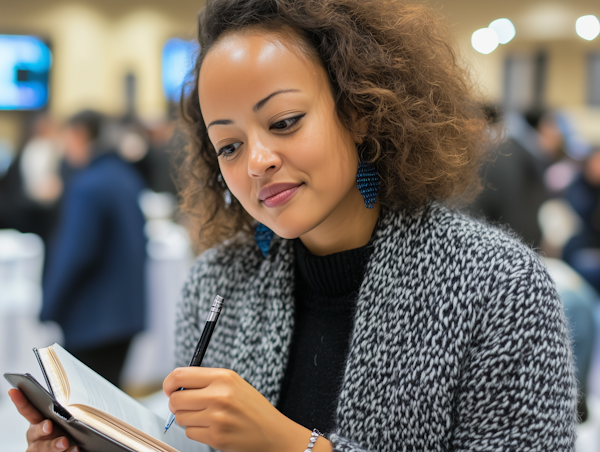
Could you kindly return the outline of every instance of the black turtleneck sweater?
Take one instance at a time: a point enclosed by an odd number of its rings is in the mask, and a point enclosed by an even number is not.
[[[314,256],[298,238],[295,242],[295,323],[288,364],[284,376],[278,409],[292,420],[310,429],[316,428],[323,432],[334,431],[337,400],[342,381],[353,325],[355,307],[359,288],[363,279],[365,268],[372,250],[370,244],[363,247],[325,256]]]

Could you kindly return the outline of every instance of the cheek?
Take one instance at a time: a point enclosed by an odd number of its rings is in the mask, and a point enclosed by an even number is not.
[[[225,164],[220,164],[221,173],[228,188],[232,195],[240,201],[245,208],[250,195],[249,179],[246,167],[240,161],[239,163],[237,158],[235,162],[229,162]]]
[[[313,133],[303,144],[301,151],[292,156],[294,166],[304,170],[310,177],[315,189],[322,195],[329,195],[347,190],[354,182],[358,165],[357,151],[353,140],[348,137],[346,131],[339,131],[339,133],[331,133],[335,126],[330,124],[324,128],[329,133]]]

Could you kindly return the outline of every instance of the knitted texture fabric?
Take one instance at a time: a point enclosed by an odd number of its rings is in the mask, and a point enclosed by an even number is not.
[[[373,239],[373,250],[358,296],[353,332],[337,409],[335,430],[327,435],[336,452],[390,451],[574,451],[576,388],[565,318],[554,285],[535,253],[507,234],[435,203],[413,214],[382,212],[381,224]],[[274,238],[268,257],[264,259],[255,243],[237,239],[201,254],[187,281],[177,315],[177,358],[179,365],[187,365],[198,339],[213,296],[218,293],[226,300],[203,366],[232,368],[276,406],[286,366],[294,319],[294,256],[292,241]]]

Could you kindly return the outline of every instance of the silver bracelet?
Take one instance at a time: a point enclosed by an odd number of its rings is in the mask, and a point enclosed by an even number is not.
[[[312,452],[312,448],[313,448],[319,436],[323,436],[324,435],[315,428],[312,432],[311,434],[310,441],[308,445],[306,450],[303,452]]]

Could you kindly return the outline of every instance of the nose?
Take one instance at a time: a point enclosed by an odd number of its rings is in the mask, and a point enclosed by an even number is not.
[[[271,150],[258,140],[253,140],[249,144],[248,173],[251,178],[259,178],[264,176],[268,172],[275,172],[281,167],[281,160],[277,153]]]

